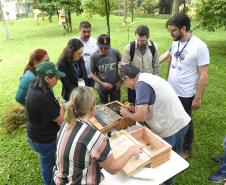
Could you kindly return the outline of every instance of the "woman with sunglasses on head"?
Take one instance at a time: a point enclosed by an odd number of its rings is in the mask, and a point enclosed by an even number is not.
[[[71,93],[74,88],[78,86],[83,86],[87,85],[87,81],[88,79],[84,61],[82,55],[83,57],[83,46],[82,42],[78,39],[73,39],[69,40],[58,61],[58,69],[66,74],[66,76],[60,79],[62,83],[62,96],[64,100],[68,101]]]
[[[54,169],[54,180],[56,185],[75,184],[80,184],[95,185],[100,183],[103,179],[103,175],[100,168],[104,168],[108,173],[114,174],[118,172],[128,161],[131,157],[137,155],[143,151],[142,147],[137,145],[130,147],[126,152],[116,159],[113,156],[108,138],[102,133],[92,126],[89,120],[94,114],[96,109],[95,100],[95,95],[90,87],[78,87],[73,90],[71,94],[70,99],[67,104],[65,115],[65,122],[58,133],[57,140],[56,165]]]
[[[16,93],[16,97],[15,98],[17,102],[23,105],[25,104],[25,97],[26,97],[29,86],[33,80],[35,80],[37,75],[36,72],[36,66],[40,63],[44,61],[49,60],[49,57],[47,51],[43,49],[37,49],[33,51],[30,56],[29,61],[24,70],[24,72],[20,79],[19,85]]]

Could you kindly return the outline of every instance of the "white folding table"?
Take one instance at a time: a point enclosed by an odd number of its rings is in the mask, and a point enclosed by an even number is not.
[[[138,184],[146,185],[158,185],[162,183],[172,177],[189,167],[189,163],[172,150],[170,160],[155,168],[144,168],[135,175],[136,177],[127,177],[122,173],[124,172],[120,172],[114,175],[109,174],[109,173],[104,170],[102,170],[103,173],[105,177],[105,179],[99,184],[104,185],[140,185]]]

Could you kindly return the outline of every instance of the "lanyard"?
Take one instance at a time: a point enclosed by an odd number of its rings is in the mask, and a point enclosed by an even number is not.
[[[177,52],[173,55],[178,59],[179,58],[182,52],[186,47],[190,40],[192,36],[191,32],[188,40],[184,46],[181,50],[180,52],[179,50],[180,44],[180,40],[178,43],[178,47]]]
[[[76,63],[78,62],[74,63],[74,68],[78,79],[80,76],[80,69],[78,63]]]

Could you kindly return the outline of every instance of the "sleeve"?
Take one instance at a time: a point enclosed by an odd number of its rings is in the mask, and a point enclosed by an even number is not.
[[[153,69],[153,74],[156,75],[160,76],[160,70],[159,55],[158,47],[154,42],[155,52],[155,56],[154,54],[153,58],[154,56],[152,65]]]
[[[63,86],[68,93],[77,86],[75,86],[75,85],[71,83],[68,77],[68,70],[66,70],[64,66],[61,64],[60,65],[59,63],[58,68],[60,71],[65,73],[67,75],[65,77],[61,77],[60,79],[62,83]]]
[[[154,89],[148,84],[144,82],[141,81],[137,83],[136,88],[136,105],[145,105],[143,104],[153,105],[155,101],[156,97],[156,95]]]
[[[44,94],[41,97],[40,95],[39,108],[40,109],[38,109],[43,123],[50,122],[57,118],[60,114],[60,110],[58,108],[54,103],[52,99],[48,96]]]
[[[121,61],[121,62],[126,64],[130,64],[131,57],[130,56],[130,44],[129,44],[125,47],[124,52],[122,56]]]
[[[96,73],[97,71],[96,66],[95,62],[96,64],[95,60],[96,62],[95,57],[95,53],[91,55],[90,60],[90,66],[91,64],[90,68],[91,66],[91,71],[92,73]]]
[[[101,133],[100,134],[92,149],[91,153],[91,157],[95,158],[98,162],[101,162],[107,159],[107,158],[111,152],[111,148],[110,146],[109,139],[106,137]]]
[[[122,58],[121,54],[117,48],[116,50],[117,56],[116,54],[117,58],[117,62],[120,62]]]
[[[198,66],[200,66],[205,65],[210,63],[209,51],[206,45],[202,45],[197,51],[197,60]]]

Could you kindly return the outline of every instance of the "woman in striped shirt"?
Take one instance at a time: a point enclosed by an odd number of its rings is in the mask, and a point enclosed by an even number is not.
[[[57,141],[56,164],[54,171],[54,180],[56,185],[71,184],[99,184],[103,179],[103,175],[101,172],[101,168],[104,168],[108,173],[114,174],[120,170],[127,162],[131,157],[138,154],[142,152],[142,147],[137,145],[129,148],[127,152],[116,159],[113,156],[109,142],[108,138],[104,134],[99,131],[95,129],[89,121],[90,118],[94,115],[96,106],[95,105],[95,97],[91,88],[87,87],[78,87],[72,91],[70,98],[67,104],[65,122],[61,128],[58,134]]]

